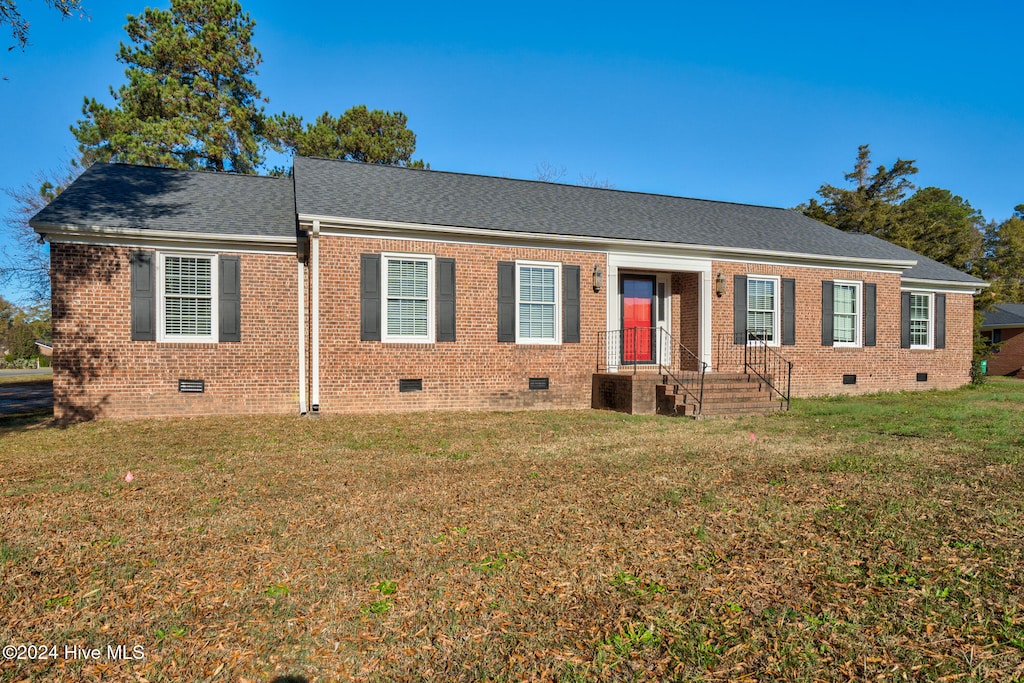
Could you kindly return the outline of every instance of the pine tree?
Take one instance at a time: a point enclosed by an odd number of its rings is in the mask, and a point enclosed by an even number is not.
[[[170,10],[148,8],[140,15],[127,17],[128,45],[122,42],[117,59],[126,65],[127,83],[111,91],[116,106],[110,107],[90,97],[83,104],[84,117],[72,129],[86,165],[95,161],[116,161],[168,167],[254,173],[263,159],[265,115],[260,102],[264,100],[254,81],[262,57],[252,42],[255,23],[236,0],[172,0]]]
[[[313,122],[305,125],[301,117],[286,113],[273,117],[269,126],[270,134],[278,147],[298,155],[357,161],[366,163],[425,168],[424,161],[412,159],[416,144],[416,134],[407,127],[407,116],[400,111],[369,110],[364,104],[349,109],[336,118],[326,111]]]

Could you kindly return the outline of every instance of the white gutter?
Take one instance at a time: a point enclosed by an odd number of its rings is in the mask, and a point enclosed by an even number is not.
[[[931,289],[943,288],[960,293],[965,293],[980,294],[985,288],[989,287],[991,283],[987,282],[972,282],[931,280],[915,278],[907,278],[905,277],[901,279],[901,289],[908,289],[912,288]]]
[[[310,253],[312,284],[311,304],[312,312],[312,330],[311,334],[312,350],[312,388],[311,407],[313,413],[319,413],[320,393],[320,371],[319,367],[320,355],[320,340],[319,305],[320,301],[319,284],[319,247],[320,221],[314,219],[310,236],[311,240]]]
[[[297,258],[298,303],[298,362],[299,402],[300,414],[304,415],[308,412],[307,395],[306,354],[306,342],[305,293],[306,281],[305,274],[306,266],[302,258]]]
[[[35,222],[30,225],[39,233],[51,242],[72,241],[76,239],[88,239],[108,243],[123,242],[172,243],[192,243],[229,246],[236,245],[269,246],[295,248],[295,237],[256,235],[235,235],[219,233],[214,234],[180,231],[128,228],[110,228],[98,226],[80,226],[65,224]]]
[[[315,215],[298,214],[300,225],[315,222],[326,226],[324,232],[333,234],[334,230],[397,233],[409,235],[420,234],[428,236],[455,235],[488,239],[563,244],[569,249],[587,245],[603,251],[611,248],[649,252],[655,250],[698,258],[709,258],[725,260],[776,260],[798,264],[833,264],[837,267],[847,266],[858,270],[879,268],[890,271],[904,271],[917,264],[916,260],[866,258],[768,250],[763,250],[600,237],[565,235],[473,228]]]

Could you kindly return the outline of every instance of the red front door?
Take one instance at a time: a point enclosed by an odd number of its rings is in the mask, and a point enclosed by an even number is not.
[[[654,360],[652,327],[654,327],[653,319],[655,290],[653,278],[625,276],[622,281],[623,285],[623,362],[650,362]]]

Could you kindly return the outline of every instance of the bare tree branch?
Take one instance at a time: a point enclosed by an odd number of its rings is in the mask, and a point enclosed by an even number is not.
[[[2,221],[2,229],[12,246],[0,251],[0,284],[12,284],[20,286],[31,301],[36,305],[48,302],[50,290],[49,269],[49,249],[41,243],[37,234],[28,223],[33,216],[63,191],[83,170],[76,162],[68,162],[63,166],[48,172],[38,172],[33,180],[17,188],[7,188],[3,190],[15,203]]]

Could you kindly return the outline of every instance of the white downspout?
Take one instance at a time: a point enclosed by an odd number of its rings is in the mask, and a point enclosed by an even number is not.
[[[306,334],[305,295],[306,279],[305,275],[306,265],[303,258],[297,258],[298,305],[298,356],[299,370],[298,374],[299,384],[299,402],[300,414],[304,415],[308,412],[307,393],[306,350]],[[300,246],[299,251],[304,251],[304,247]],[[306,239],[302,235],[299,239]]]
[[[312,292],[311,296],[312,320],[311,344],[312,348],[312,388],[311,407],[313,413],[319,413],[320,395],[320,376],[319,363],[320,359],[319,288],[319,243],[320,224],[319,220],[314,220],[311,233],[311,264]]]

